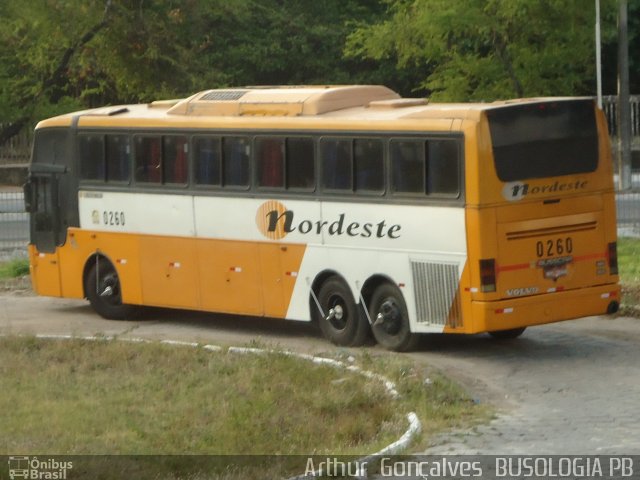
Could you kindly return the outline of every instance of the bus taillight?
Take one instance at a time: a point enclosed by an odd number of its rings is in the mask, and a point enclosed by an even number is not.
[[[481,292],[496,292],[496,278],[495,259],[481,259],[479,263],[480,265],[480,270]]]
[[[612,275],[618,275],[618,269],[617,246],[617,242],[612,242],[608,244],[608,257],[610,273]]]

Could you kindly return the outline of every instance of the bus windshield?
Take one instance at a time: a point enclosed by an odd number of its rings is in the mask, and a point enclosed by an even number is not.
[[[588,99],[566,101],[558,100],[522,105],[515,105],[488,110],[488,115],[495,165],[498,177],[503,182],[595,172],[598,162],[598,140],[593,101]]]

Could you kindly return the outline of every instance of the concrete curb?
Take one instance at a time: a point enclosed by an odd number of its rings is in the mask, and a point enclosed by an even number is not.
[[[327,365],[352,372],[381,383],[390,397],[395,399],[400,396],[394,383],[383,376],[337,360],[284,350],[279,350],[232,346],[226,349],[227,353],[242,354],[280,354],[298,358],[318,364]],[[175,340],[164,340],[156,341],[137,337],[101,336],[80,336],[61,334],[36,334],[35,337],[39,339],[64,340],[112,341],[116,340],[134,343],[157,343],[176,346],[184,346],[203,349],[214,352],[223,352],[224,348],[217,345]],[[399,439],[376,452],[353,461],[361,464],[378,456],[397,454],[405,450],[412,441],[421,431],[421,423],[415,412],[409,412],[406,416],[409,427]],[[289,480],[301,480],[307,478],[315,478],[324,474],[321,470],[310,475],[305,475],[293,477]],[[0,338],[8,335],[0,334]]]

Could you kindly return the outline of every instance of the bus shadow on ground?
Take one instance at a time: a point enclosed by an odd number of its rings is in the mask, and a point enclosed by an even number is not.
[[[242,334],[254,334],[260,337],[289,337],[293,338],[306,337],[321,340],[323,336],[316,324],[312,322],[301,322],[265,317],[259,317],[231,314],[170,309],[153,307],[144,307],[140,317],[134,320],[141,324],[154,323],[166,325],[174,325],[179,328],[188,327],[213,333],[217,331],[223,331]]]
[[[421,340],[418,351],[432,353],[470,360],[488,360],[500,363],[515,362],[521,365],[553,361],[587,361],[592,362],[609,357],[615,341],[607,338],[586,335],[579,330],[573,331],[564,331],[555,325],[545,325],[530,328],[519,338],[504,340],[495,339],[487,334],[464,335],[452,334],[425,334]],[[582,348],[575,348],[578,344]]]
[[[592,361],[608,356],[616,339],[586,334],[580,329],[563,329],[560,324],[530,327],[519,339],[499,340],[485,334],[421,334],[419,342],[414,352],[468,359],[481,359],[495,361],[539,362],[541,358],[550,359],[584,359]],[[121,327],[134,336],[136,331],[143,330],[145,334],[168,333],[175,329],[176,340],[185,334],[189,337],[211,338],[210,342],[215,343],[217,333],[221,334],[221,340],[228,344],[228,335],[238,335],[240,343],[249,343],[254,341],[278,343],[289,340],[308,340],[315,344],[324,342],[327,348],[341,348],[324,339],[316,323],[273,318],[151,307],[144,307],[139,317],[129,320],[116,320],[106,321],[113,327]],[[60,305],[57,310],[65,315],[83,317],[94,316],[96,320],[101,319],[87,303]],[[369,350],[386,351],[370,339],[364,348]],[[587,348],[575,349],[577,342]]]

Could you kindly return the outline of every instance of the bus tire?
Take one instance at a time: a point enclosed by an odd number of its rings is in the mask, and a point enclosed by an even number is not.
[[[411,332],[407,308],[401,292],[396,286],[389,283],[383,283],[373,293],[369,307],[370,316],[372,323],[372,332],[377,342],[386,349],[399,352],[409,351],[415,349],[419,340],[419,336]]]
[[[369,325],[357,306],[350,290],[344,281],[337,277],[333,276],[324,281],[318,293],[318,300],[323,311],[324,317],[315,309],[321,331],[326,338],[333,343],[340,346],[360,346],[365,343],[369,335]]]
[[[106,258],[100,258],[97,263],[94,259],[88,270],[84,280],[84,285],[85,293],[93,309],[101,316],[106,319],[115,320],[123,320],[136,318],[139,313],[139,307],[122,303],[121,286],[117,272],[111,263]]]
[[[496,339],[501,340],[505,340],[514,339],[518,337],[523,334],[527,327],[521,327],[517,328],[504,330],[492,331],[488,332],[490,336]]]

